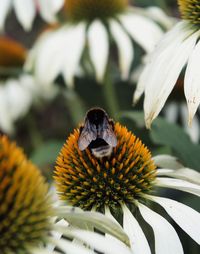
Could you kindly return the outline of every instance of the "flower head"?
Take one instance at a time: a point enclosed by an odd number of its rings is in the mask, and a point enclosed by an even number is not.
[[[151,158],[151,155],[149,151],[136,136],[118,123],[115,123],[115,132],[118,142],[110,157],[99,159],[94,156],[88,148],[84,151],[80,151],[78,147],[79,129],[77,129],[70,136],[66,143],[63,147],[57,161],[56,174],[55,178],[57,185],[58,192],[63,200],[68,200],[71,204],[85,209],[89,209],[94,206],[97,207],[103,207],[106,205],[113,207],[117,205],[121,202],[128,203],[140,198],[143,193],[150,193],[156,173],[155,166]]]
[[[128,79],[134,57],[134,44],[132,40],[141,46],[145,52],[151,52],[159,39],[161,38],[163,31],[158,24],[163,22],[159,17],[156,21],[157,16],[161,17],[163,13],[160,15],[161,10],[155,10],[156,15],[152,15],[152,11],[131,7],[126,0],[93,1],[89,0],[79,1],[74,1],[68,0],[65,5],[63,22],[60,23],[59,27],[43,33],[34,46],[28,58],[26,66],[28,70],[33,70],[38,80],[42,81],[43,84],[48,84],[55,80],[58,75],[62,74],[67,85],[72,86],[74,81],[74,77],[80,70],[84,70],[86,74],[94,74],[96,78],[100,83],[104,81],[107,66],[113,59],[109,60],[110,48],[115,44],[117,49],[118,59],[122,79]],[[50,59],[54,59],[53,63]]]
[[[102,130],[101,125],[98,124],[88,127],[88,123],[85,119],[85,124],[92,134],[91,136],[84,132],[86,142],[93,137],[87,148],[82,151],[79,148],[79,139],[83,131],[82,127],[75,130],[69,137],[63,147],[57,159],[57,163],[55,171],[55,180],[58,193],[62,200],[72,205],[81,207],[84,209],[100,209],[100,211],[105,211],[106,215],[121,222],[118,217],[113,217],[112,212],[119,215],[122,211],[123,222],[122,225],[129,238],[132,251],[137,254],[144,253],[151,253],[151,249],[140,225],[140,216],[152,227],[155,238],[155,247],[156,253],[163,253],[163,245],[166,244],[167,248],[167,253],[171,254],[176,253],[183,254],[183,249],[176,231],[166,219],[150,208],[151,202],[155,202],[164,208],[180,227],[188,233],[196,242],[200,244],[200,214],[191,208],[177,201],[167,198],[155,196],[157,191],[156,187],[162,187],[176,189],[194,194],[200,196],[200,177],[199,173],[193,170],[184,168],[174,157],[163,155],[152,157],[148,149],[142,143],[142,142],[123,126],[116,122],[113,129],[117,139],[117,145],[113,149],[111,155],[98,158],[92,149],[97,148],[106,149],[101,145],[108,137],[101,134]],[[135,217],[137,212],[137,220]]]
[[[75,2],[72,0],[68,0],[65,4],[65,9],[70,19],[74,21],[81,21],[85,19],[90,21],[96,19],[103,19],[108,18],[123,12],[126,8],[128,4],[128,0],[104,0],[100,1],[96,0],[92,1],[93,0],[78,0]]]
[[[138,100],[143,92],[145,92],[144,108],[146,124],[149,129],[151,123],[157,116],[163,107],[167,99],[175,85],[178,78],[186,64],[184,83],[184,91],[187,103],[188,111],[189,115],[188,122],[190,125],[200,103],[199,75],[200,43],[199,41],[200,35],[199,19],[200,15],[199,1],[193,0],[180,0],[179,3],[182,16],[184,20],[179,22],[164,36],[153,53],[149,56],[148,61],[139,79],[136,91],[134,95],[134,103]]]
[[[8,253],[12,252],[17,253],[22,253],[19,251],[24,251],[28,252],[29,248],[37,246],[45,242],[48,235],[51,229],[51,224],[49,219],[54,213],[51,204],[50,197],[47,195],[48,191],[48,186],[45,182],[45,180],[38,169],[29,161],[27,159],[21,149],[17,147],[15,143],[11,143],[5,136],[1,136],[0,139],[0,212],[0,245],[1,253]]]
[[[13,0],[9,1],[4,1],[4,0],[0,2],[0,30],[3,30],[6,18],[9,13],[10,10],[13,6],[16,16],[20,23],[26,31],[29,31],[32,27],[33,22],[35,17],[37,13],[38,12],[44,20],[50,23],[55,22],[56,22],[56,14],[64,4],[64,0],[25,0],[17,1]]]

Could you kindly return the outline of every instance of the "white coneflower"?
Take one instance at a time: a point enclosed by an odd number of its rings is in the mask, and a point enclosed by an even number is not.
[[[199,1],[193,0],[180,0],[178,1],[183,20],[179,22],[176,26],[169,31],[160,42],[155,50],[150,56],[147,64],[140,77],[136,91],[134,95],[134,101],[136,102],[144,91],[145,93],[144,107],[145,117],[147,127],[150,127],[151,123],[158,115],[165,103],[185,65],[186,67],[184,82],[184,91],[187,103],[189,114],[188,121],[190,125],[200,102],[200,74],[199,70],[200,46],[199,37],[200,39],[200,5]]]
[[[34,46],[27,62],[27,69],[34,70],[36,77],[43,83],[48,83],[53,81],[59,74],[63,75],[67,85],[72,86],[75,74],[80,67],[84,70],[90,66],[90,70],[94,70],[97,79],[100,83],[104,78],[109,57],[111,44],[115,44],[117,49],[121,74],[122,79],[127,79],[129,75],[131,65],[134,58],[134,43],[137,43],[147,53],[151,52],[157,42],[163,34],[161,27],[156,23],[154,19],[163,24],[169,26],[170,20],[166,22],[167,18],[163,13],[163,20],[160,13],[162,11],[156,8],[144,10],[145,9],[131,7],[126,0],[108,0],[104,1],[90,0],[67,0],[65,6],[65,14],[63,20],[67,15],[67,20],[55,28],[42,34]]]
[[[118,123],[115,123],[114,130],[117,140],[117,146],[113,148],[112,154],[109,157],[97,158],[91,151],[89,147],[81,152],[78,146],[78,141],[80,134],[80,129],[76,129],[69,137],[63,147],[58,157],[55,172],[55,179],[58,193],[62,199],[72,205],[80,207],[86,210],[95,209],[99,209],[105,211],[108,216],[114,218],[111,211],[120,222],[122,221],[118,217],[121,211],[123,217],[122,222],[123,228],[129,237],[132,253],[141,254],[146,254],[155,253],[151,249],[138,219],[142,217],[153,229],[155,241],[155,252],[158,254],[183,254],[183,248],[177,233],[170,223],[162,216],[148,207],[153,202],[155,202],[164,208],[176,223],[195,241],[200,245],[200,214],[188,206],[172,199],[158,196],[157,191],[157,187],[175,189],[191,193],[198,196],[200,195],[200,177],[199,173],[193,170],[185,168],[172,157],[164,155],[157,156],[152,158],[149,150],[136,136]]]
[[[109,251],[108,253],[116,254],[117,248],[123,253],[131,254],[127,244],[126,235],[118,225],[102,215],[94,212],[90,213],[79,210],[78,211],[72,207],[65,207],[65,216],[69,221],[73,221],[73,217],[77,227],[73,229],[73,223],[67,224],[61,228],[54,222],[57,215],[57,209],[53,203],[50,193],[48,191],[48,186],[44,178],[38,168],[31,163],[26,157],[22,150],[14,143],[9,141],[6,136],[0,136],[0,237],[0,250],[1,254],[15,253],[16,254],[26,253],[37,254],[42,254],[61,253],[53,250],[55,246],[64,253],[71,254],[69,253],[92,254],[91,250],[77,242],[77,240],[81,240],[85,243],[101,251]],[[90,225],[116,236],[115,242],[109,243],[102,235],[84,230],[78,229],[79,225],[84,223],[89,225],[88,218],[93,219]],[[59,239],[63,233],[70,239]],[[116,228],[114,232],[108,228]],[[103,245],[104,241],[107,246]],[[93,243],[89,243],[92,239]],[[118,237],[122,242],[117,239]]]
[[[0,29],[1,31],[4,27],[5,21],[8,14],[11,9],[14,8],[15,13],[20,23],[26,31],[29,31],[32,27],[33,22],[35,17],[37,13],[38,12],[45,21],[51,23],[56,22],[56,14],[61,8],[63,6],[64,0],[1,0],[0,3]]]
[[[13,133],[14,129],[14,125],[15,121],[27,114],[31,106],[36,98],[49,98],[53,97],[57,93],[53,88],[49,89],[45,86],[45,90],[35,80],[33,76],[28,74],[24,73],[23,69],[23,65],[26,59],[27,51],[21,44],[7,37],[1,36],[0,39],[0,130],[8,134]]]

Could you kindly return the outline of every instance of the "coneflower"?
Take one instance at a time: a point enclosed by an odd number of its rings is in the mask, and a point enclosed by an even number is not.
[[[184,92],[187,103],[188,113],[188,123],[191,124],[193,118],[198,108],[200,101],[200,80],[199,76],[200,54],[200,4],[198,0],[179,0],[178,2],[181,15],[183,20],[177,23],[163,38],[158,44],[156,49],[151,55],[139,79],[136,91],[134,95],[134,103],[138,100],[143,92],[145,93],[144,108],[146,124],[149,129],[151,123],[157,116],[163,107],[167,99],[175,85],[178,78],[181,72],[184,68],[186,64],[186,67],[184,81]]]
[[[115,123],[114,130],[117,140],[117,146],[113,148],[112,155],[98,158],[92,153],[90,143],[84,151],[79,150],[78,142],[80,135],[80,128],[76,129],[69,137],[61,150],[57,160],[55,172],[55,180],[58,194],[62,200],[71,205],[80,207],[86,210],[96,209],[104,212],[122,224],[124,231],[128,234],[133,253],[151,253],[151,249],[140,225],[134,216],[141,217],[152,227],[155,238],[155,249],[156,253],[183,253],[183,249],[176,231],[166,219],[148,207],[152,201],[157,203],[164,208],[180,227],[184,230],[199,244],[200,242],[200,214],[191,208],[181,203],[174,200],[162,197],[156,196],[158,186],[168,188],[176,189],[194,194],[200,196],[200,175],[193,170],[184,168],[172,156],[157,156],[152,158],[150,152],[141,140],[119,123]],[[103,130],[97,125],[93,125],[87,130],[95,133],[99,133]],[[122,213],[122,221],[117,217]],[[160,169],[160,166],[166,167],[167,164],[167,168]],[[92,142],[96,142],[94,136]],[[85,138],[87,141],[87,134]]]

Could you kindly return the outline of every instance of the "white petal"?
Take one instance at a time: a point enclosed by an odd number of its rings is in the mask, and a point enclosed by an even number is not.
[[[155,6],[150,7],[146,8],[146,11],[149,17],[150,17],[157,22],[158,22],[166,28],[168,29],[172,27],[175,21],[174,18],[167,16],[165,12],[162,9]]]
[[[166,105],[164,109],[164,113],[166,118],[169,122],[176,123],[177,121],[178,116],[179,112],[178,113],[179,109],[179,105],[178,107],[177,103],[173,102],[170,102],[170,103]]]
[[[6,17],[8,13],[11,6],[11,0],[1,0],[0,3],[0,30],[3,30]]]
[[[116,22],[114,19],[109,22],[111,32],[116,43],[118,48],[119,54],[119,59],[120,69],[122,74],[122,78],[125,79],[127,79],[128,78],[131,65],[134,55],[133,46],[131,41],[129,37],[119,24],[120,23]]]
[[[176,157],[169,155],[162,154],[164,155],[159,155],[155,156],[152,158],[157,166],[163,168],[175,169],[182,168],[183,166],[178,160]]]
[[[144,219],[152,228],[154,232],[155,240],[155,250],[156,254],[172,254],[176,253],[177,254],[183,254],[183,249],[181,243],[177,234],[175,230],[168,221],[158,214],[151,210],[143,204],[139,203],[138,207]]]
[[[66,82],[69,86],[73,86],[74,77],[78,67],[84,47],[85,47],[85,34],[86,24],[84,23],[80,23],[80,24],[70,27],[64,39],[65,41],[65,49],[63,52],[64,56],[62,70]]]
[[[39,11],[44,20],[51,23],[56,22],[56,13],[60,10],[64,3],[64,0],[41,0],[37,3],[39,4]]]
[[[51,239],[51,241],[63,251],[63,253],[68,254],[93,254],[93,251],[76,244],[67,240],[62,239],[58,240]]]
[[[128,208],[125,205],[122,207],[123,211],[123,226],[124,230],[127,234],[129,237],[132,251],[136,254],[151,254],[151,251],[147,240],[139,224],[135,218]]]
[[[174,220],[191,238],[199,244],[200,244],[200,213],[189,207],[179,202],[170,199],[158,197],[151,196],[151,199],[161,205]]]
[[[94,227],[105,233],[111,234],[112,235],[127,244],[129,241],[128,237],[119,224],[114,221],[108,217],[100,213],[96,212],[91,212],[75,211],[71,209],[70,208],[67,212],[65,207],[59,207],[57,213],[59,214],[60,218],[64,218],[74,226],[76,226],[80,228],[88,228]]]
[[[8,106],[12,119],[16,120],[26,114],[30,107],[32,102],[32,95],[25,89],[23,87],[20,83],[20,80],[9,80],[6,85],[5,90],[6,88],[6,93],[8,104]]]
[[[21,24],[26,31],[28,31],[31,29],[34,18],[36,14],[36,8],[35,4],[33,0],[13,0],[14,7],[15,9],[16,15]]]
[[[4,131],[6,133],[10,134],[14,131],[13,120],[10,113],[8,105],[7,97],[5,91],[5,87],[0,84],[0,129]]]
[[[151,74],[146,81],[148,84],[145,90],[145,95],[144,106],[146,126],[149,128],[152,122],[157,116],[161,110],[165,103],[174,86],[183,67],[187,61],[190,54],[195,44],[198,37],[197,32],[185,40],[179,43],[173,43],[169,46],[168,50],[165,50],[159,57],[155,59],[148,71]]]
[[[124,27],[136,42],[143,47],[146,52],[151,52],[155,47],[155,46],[161,37],[162,37],[163,33],[160,27],[150,19],[140,15],[133,13],[134,14],[129,14],[121,15],[119,18]]]
[[[192,122],[189,127],[188,124],[188,111],[186,106],[185,103],[182,103],[180,106],[180,111],[183,124],[184,127],[186,131],[187,132],[191,139],[194,143],[198,143],[200,136],[200,126],[199,119],[195,115]]]
[[[199,184],[200,186],[200,173],[192,169],[188,168],[178,168],[175,170],[171,169],[164,168],[166,169],[158,169],[157,172],[157,176],[168,176],[184,180],[188,181],[192,183]]]
[[[105,237],[99,234],[92,232],[91,232],[84,230],[71,230],[73,231],[69,232],[74,237],[84,242],[89,245],[93,248],[101,252],[105,252],[108,254],[115,254],[117,253],[130,254],[132,253],[130,249],[122,242],[115,238],[112,239],[112,242],[108,239]]]
[[[157,177],[155,184],[158,186],[162,187],[171,188],[187,192],[195,195],[200,196],[200,185],[195,184],[182,180],[178,179],[174,179],[161,177]]]
[[[133,102],[135,103],[139,100],[145,89],[146,85],[150,86],[149,85],[149,79],[152,75],[152,73],[156,73],[153,75],[157,75],[157,66],[159,66],[157,63],[158,59],[163,55],[163,52],[165,52],[169,50],[174,47],[174,48],[179,47],[180,43],[192,32],[187,30],[185,22],[179,22],[176,26],[163,36],[163,38],[158,44],[155,50],[149,55],[147,59],[149,63],[147,64],[139,78],[134,96]]]
[[[189,123],[190,125],[195,114],[200,103],[200,73],[199,69],[200,63],[200,40],[195,47],[190,57],[189,58],[188,64],[186,69],[184,85],[184,90],[189,112]]]
[[[42,36],[39,40],[38,44],[36,44],[34,51],[32,51],[29,59],[26,65],[29,65],[29,68],[34,66],[35,70],[35,75],[38,81],[42,84],[46,86],[49,84],[51,84],[61,71],[63,63],[63,58],[64,50],[66,50],[65,45],[64,36],[63,34],[67,32],[63,28],[55,32],[47,32],[44,34]]]
[[[105,27],[100,21],[96,20],[90,26],[88,30],[88,39],[89,47],[88,45],[89,50],[89,54],[92,62],[94,66],[96,74],[96,77],[99,82],[102,82],[104,78],[106,68],[108,59],[109,49],[109,41],[107,32]]]

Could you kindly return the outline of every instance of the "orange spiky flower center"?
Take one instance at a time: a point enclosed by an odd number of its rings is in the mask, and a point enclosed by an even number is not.
[[[65,6],[65,11],[70,19],[74,21],[88,20],[90,21],[96,19],[104,19],[110,17],[112,17],[124,11],[128,4],[128,0],[100,0],[102,1],[96,0],[75,0],[77,1],[71,0],[67,0]]]
[[[200,1],[198,0],[178,0],[179,8],[183,19],[190,21],[191,23],[199,26],[200,24]]]
[[[110,157],[98,158],[95,157],[88,148],[84,151],[80,151],[77,143],[79,136],[79,129],[77,129],[70,136],[64,145],[57,159],[57,165],[55,171],[55,180],[58,193],[63,201],[64,200],[75,206],[78,206],[84,209],[90,209],[93,207],[101,208],[107,205],[113,208],[117,206],[122,202],[127,203],[132,203],[136,200],[142,198],[142,195],[151,191],[156,175],[156,171],[155,166],[149,151],[139,139],[124,127],[117,123],[115,125],[115,132],[118,142],[117,146],[113,150],[113,152]]]
[[[28,253],[29,248],[33,247],[37,247],[46,241],[49,232],[51,228],[49,217],[54,214],[51,205],[50,197],[46,195],[48,191],[48,186],[45,182],[45,180],[38,169],[29,161],[27,159],[21,149],[17,147],[15,143],[10,143],[6,136],[0,136],[0,237],[0,251],[2,254],[11,253]]]

